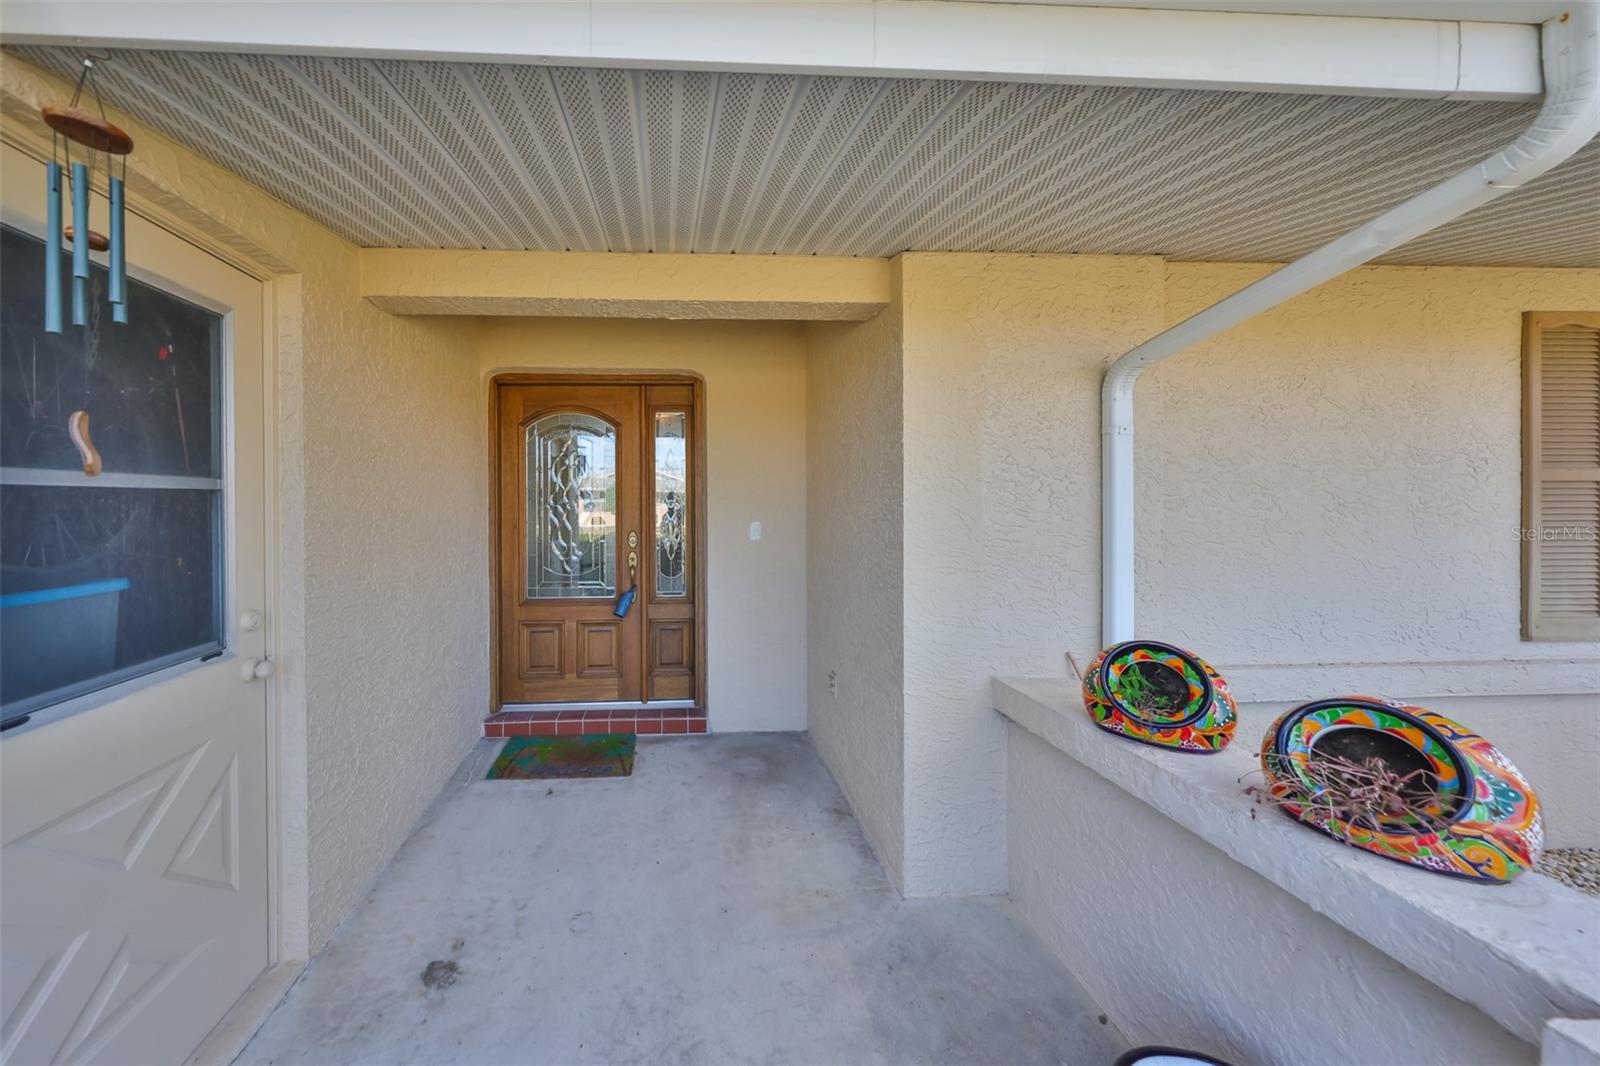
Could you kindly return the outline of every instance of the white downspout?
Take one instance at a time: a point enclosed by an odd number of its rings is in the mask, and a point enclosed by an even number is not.
[[[1372,259],[1518,187],[1567,159],[1600,131],[1600,0],[1578,0],[1568,12],[1542,25],[1541,46],[1545,88],[1544,104],[1526,131],[1495,154],[1330,243],[1285,266],[1128,351],[1108,368],[1102,387],[1102,547],[1103,587],[1102,646],[1134,638],[1135,570],[1134,385],[1141,372],[1156,363]]]

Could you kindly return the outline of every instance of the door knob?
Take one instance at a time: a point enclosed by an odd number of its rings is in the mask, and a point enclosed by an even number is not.
[[[242,612],[239,618],[239,626],[242,631],[253,632],[259,630],[262,623],[262,617],[259,611],[253,609],[249,609]]]
[[[239,669],[241,680],[248,682],[267,679],[273,675],[275,667],[270,659],[261,658],[259,659],[241,659]]]

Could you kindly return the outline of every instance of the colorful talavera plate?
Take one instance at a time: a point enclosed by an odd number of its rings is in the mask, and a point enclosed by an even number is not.
[[[1169,644],[1135,640],[1114,645],[1098,654],[1083,678],[1083,700],[1092,719],[1100,728],[1138,742],[1189,752],[1209,754],[1222,750],[1232,738],[1238,718],[1235,703],[1222,677],[1198,656]]]
[[[1507,883],[1534,864],[1543,846],[1542,816],[1536,795],[1510,761],[1486,740],[1441,714],[1379,697],[1353,696],[1315,701],[1295,707],[1279,718],[1264,737],[1260,761],[1270,790],[1287,814],[1336,839],[1387,858],[1463,879],[1494,883]],[[1342,820],[1315,802],[1319,787],[1305,770],[1317,746],[1351,738],[1353,729],[1387,745],[1403,744],[1410,753],[1407,764],[1426,770],[1439,800],[1427,819],[1393,818],[1371,825]]]

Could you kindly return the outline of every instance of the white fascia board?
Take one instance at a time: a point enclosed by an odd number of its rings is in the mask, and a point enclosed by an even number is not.
[[[122,2],[103,0],[7,0],[0,4],[0,35],[10,43],[598,66],[736,70],[1166,87],[1221,90],[1494,100],[1532,100],[1542,93],[1538,30],[1535,26],[1404,19],[1002,4],[941,0],[530,0],[526,2],[339,2],[286,4],[261,0]]]

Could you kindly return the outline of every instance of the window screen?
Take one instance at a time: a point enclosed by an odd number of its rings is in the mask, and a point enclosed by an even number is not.
[[[130,324],[111,324],[103,269],[94,268],[91,322],[54,335],[43,332],[44,244],[8,226],[0,234],[0,704],[7,719],[222,648],[223,630],[221,367],[222,317],[160,289],[129,279]],[[102,473],[89,477],[70,429],[77,413],[86,413],[89,439],[102,458]]]

